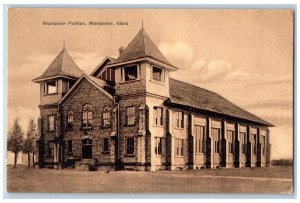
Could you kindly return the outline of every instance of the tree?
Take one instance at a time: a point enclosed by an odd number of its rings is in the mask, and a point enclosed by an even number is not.
[[[37,135],[36,129],[36,125],[34,121],[35,120],[31,118],[29,121],[28,129],[27,132],[27,136],[23,144],[23,152],[27,153],[28,157],[28,167],[30,167],[30,153],[33,153],[33,167],[34,165],[34,155],[35,149],[34,144],[34,140]]]
[[[9,131],[8,133],[7,146],[8,151],[9,151],[13,152],[15,156],[14,159],[14,168],[15,168],[17,163],[17,159],[18,153],[22,150],[23,138],[24,133],[23,132],[19,123],[18,119],[15,119],[12,127]]]

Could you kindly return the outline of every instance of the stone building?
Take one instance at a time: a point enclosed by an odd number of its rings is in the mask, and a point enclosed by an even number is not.
[[[127,47],[119,49],[120,54],[118,58],[105,57],[90,75],[84,74],[72,59],[65,47],[41,76],[32,80],[40,85],[40,116],[38,121],[39,137],[37,143],[39,147],[38,160],[40,167],[63,168],[73,166],[86,166],[102,169],[161,170],[174,170],[224,167],[228,168],[237,167],[265,167],[270,165],[270,132],[268,128],[273,125],[235,105],[218,94],[196,86],[170,78],[168,73],[179,70],[167,60],[149,37],[145,30],[141,29]]]

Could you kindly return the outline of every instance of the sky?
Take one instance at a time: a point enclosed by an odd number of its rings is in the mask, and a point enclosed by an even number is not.
[[[9,9],[8,26],[8,65],[7,69],[8,111],[8,128],[12,127],[13,119],[19,119],[24,131],[26,131],[29,118],[37,119],[39,115],[39,85],[30,80],[41,75],[62,49],[64,44],[69,53],[77,64],[86,74],[90,74],[105,56],[117,57],[119,46],[126,46],[143,26],[147,33],[171,64],[175,65],[179,70],[172,73],[171,77],[217,92],[228,100],[275,125],[271,130],[272,159],[292,158],[293,152],[293,12],[289,10],[262,10],[182,9],[159,9],[155,10],[147,9],[44,9],[22,9]],[[89,25],[89,21],[102,22],[112,22],[114,25]],[[60,22],[66,22],[66,25],[43,25],[43,22]],[[85,22],[87,25],[68,25],[68,21],[75,22]],[[117,22],[125,22],[124,25],[117,25]]]

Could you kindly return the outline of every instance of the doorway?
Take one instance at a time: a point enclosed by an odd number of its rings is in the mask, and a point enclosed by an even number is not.
[[[88,138],[86,138],[82,140],[82,159],[92,159],[92,140]]]

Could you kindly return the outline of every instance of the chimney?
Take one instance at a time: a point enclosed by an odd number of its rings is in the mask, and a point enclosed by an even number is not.
[[[122,46],[120,47],[119,48],[119,55],[121,55],[123,53],[124,49],[124,47]]]

